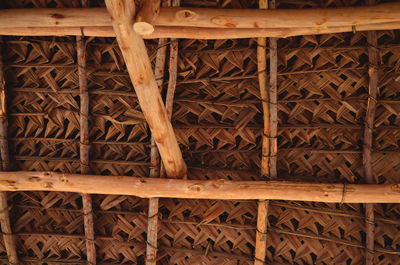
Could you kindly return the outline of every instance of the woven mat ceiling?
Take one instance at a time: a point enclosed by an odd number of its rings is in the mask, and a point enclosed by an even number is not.
[[[334,182],[363,183],[362,140],[368,93],[368,56],[366,32],[357,32],[278,39],[278,178],[314,182]],[[261,146],[263,124],[261,103],[257,75],[257,43],[255,39],[207,41],[181,39],[179,43],[178,78],[173,109],[172,123],[187,165],[189,179],[260,180]],[[80,172],[79,149],[79,89],[75,37],[3,37],[6,90],[8,94],[9,140],[13,170]],[[90,100],[90,168],[94,174],[148,176],[150,161],[150,132],[139,105],[120,51],[114,38],[87,38],[87,63]],[[253,264],[257,216],[257,201],[225,201],[160,199],[158,264]],[[267,254],[270,264],[365,264],[365,225],[363,204],[334,204],[273,201],[270,205]],[[81,194],[50,192],[12,192],[8,194],[13,232],[16,236],[18,255],[25,264],[87,264]],[[379,87],[373,143],[373,173],[377,183],[400,183],[400,137],[400,31],[378,31],[379,61]],[[148,200],[134,197],[95,195],[93,199],[98,264],[143,264],[145,260]],[[400,209],[398,205],[376,205],[375,264],[400,264]],[[363,1],[349,0],[278,0],[277,8],[333,7],[363,5]],[[3,8],[79,7],[79,1],[2,0]],[[253,0],[199,1],[183,0],[181,6],[236,8],[258,8],[258,2]],[[153,62],[158,48],[156,40],[146,40],[149,55]],[[0,258],[6,263],[7,255],[0,237]],[[100,1],[90,1],[92,7],[105,5]],[[166,73],[164,88],[169,80]]]

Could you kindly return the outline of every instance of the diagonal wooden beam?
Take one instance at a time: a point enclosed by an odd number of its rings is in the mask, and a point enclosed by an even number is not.
[[[372,162],[373,129],[374,125],[374,120],[377,100],[378,88],[378,83],[379,79],[378,74],[378,66],[379,56],[377,36],[376,31],[368,31],[367,36],[369,63],[369,95],[366,112],[365,120],[363,154],[363,160],[366,182],[370,184],[374,183],[373,175]],[[365,211],[366,235],[366,265],[374,265],[374,241],[375,231],[374,208],[374,204],[365,204]],[[374,0],[367,0],[367,5],[372,5],[377,2]]]
[[[0,38],[0,150],[2,166],[2,170],[6,171],[10,169],[9,163],[10,163],[8,143],[7,136],[8,124],[6,106],[5,80],[3,68],[2,45],[2,41]],[[4,246],[5,246],[8,258],[9,264],[13,265],[15,264],[19,264],[14,236],[12,234],[8,205],[7,200],[7,194],[4,190],[0,194],[0,219],[1,229],[3,233]]]
[[[80,93],[80,151],[81,173],[86,174],[90,173],[89,160],[90,145],[89,138],[89,98],[86,67],[86,49],[84,36],[76,36],[77,46],[78,70]],[[84,216],[84,226],[86,242],[86,251],[88,263],[93,265],[96,264],[96,252],[94,228],[94,218],[92,210],[92,200],[91,195],[83,193],[82,196],[82,201]],[[88,6],[87,0],[82,0],[82,5],[84,8]]]
[[[134,1],[126,0],[106,0],[105,2],[112,21],[113,27],[127,67],[130,77],[136,92],[140,106],[148,123],[157,145],[168,176],[174,178],[180,178],[186,176],[187,172],[186,165],[182,157],[182,154],[177,142],[176,137],[169,119],[159,91],[157,85],[149,58],[143,39],[134,31],[132,26],[134,22],[135,12],[135,6]]]

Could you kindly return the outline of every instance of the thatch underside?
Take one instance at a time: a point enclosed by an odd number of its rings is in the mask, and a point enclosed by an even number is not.
[[[278,39],[278,149],[277,168],[279,180],[298,180],[310,182],[365,183],[363,160],[363,131],[368,98],[368,55],[367,32],[347,33]],[[188,169],[188,179],[264,180],[260,175],[263,116],[257,72],[257,39],[204,41],[181,39],[179,43],[178,76],[172,115],[172,123]],[[9,37],[3,36],[3,51],[9,127],[8,138],[12,170],[81,173],[80,152],[80,104],[76,42],[75,37]],[[150,131],[139,105],[117,42],[114,38],[89,38],[87,45],[87,66],[89,97],[90,170],[94,174],[148,177],[150,169]],[[256,240],[257,202],[172,199],[160,199],[158,230],[158,264],[253,264]],[[365,235],[364,204],[337,204],[271,201],[268,213],[267,264],[365,264]],[[54,192],[8,192],[12,228],[20,261],[26,264],[87,264],[81,194]],[[378,31],[379,71],[377,107],[374,119],[372,163],[373,176],[376,183],[399,183],[400,141],[400,31]],[[129,196],[93,195],[94,229],[98,264],[145,264],[146,244],[148,200]],[[396,204],[376,204],[375,209],[375,264],[400,264],[400,207]],[[316,0],[304,1],[278,0],[277,8],[333,7],[347,5],[364,5],[363,1]],[[80,7],[80,1],[39,1],[11,0],[1,4],[3,8]],[[199,1],[183,0],[181,6],[236,8],[258,8],[258,1]],[[145,40],[154,67],[158,40]],[[0,261],[6,263],[8,257],[0,236]],[[91,7],[104,6],[103,1],[90,1]],[[168,82],[168,70],[163,87],[165,92]]]

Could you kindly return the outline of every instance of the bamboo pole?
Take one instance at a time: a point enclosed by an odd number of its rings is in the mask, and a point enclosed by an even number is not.
[[[72,192],[95,194],[130,195],[145,198],[152,198],[156,197],[164,198],[199,199],[232,200],[283,200],[314,201],[334,203],[400,203],[400,184],[329,184],[296,182],[262,181],[238,181],[216,180],[193,180],[131,177],[127,176],[109,176],[78,174],[68,174],[52,172],[32,172],[20,171],[18,172],[0,172],[0,191],[49,191]]]
[[[175,7],[169,7],[161,8],[160,12],[154,22],[154,26],[195,27],[218,28],[242,28],[246,29],[259,28],[298,28],[300,24],[302,28],[320,28],[350,26],[355,26],[380,23],[400,22],[400,3],[387,3],[371,6],[334,8],[316,9],[296,9],[274,10],[240,9],[185,8]],[[80,27],[93,26],[102,27],[111,25],[111,21],[105,8],[65,8],[61,9],[53,8],[41,9],[6,9],[0,10],[0,26],[4,28],[27,27]]]
[[[374,125],[374,120],[377,101],[378,87],[378,83],[379,79],[378,74],[378,66],[379,56],[377,36],[376,31],[368,31],[367,36],[369,63],[369,95],[366,112],[364,134],[363,157],[363,161],[366,180],[368,184],[374,183],[373,175],[372,162],[373,129]],[[374,208],[374,204],[365,204],[365,211],[366,235],[366,265],[374,265],[374,241],[375,231]],[[374,0],[367,0],[367,5],[372,5],[377,2]]]
[[[167,175],[170,177],[184,177],[187,173],[186,165],[183,160],[181,151],[179,147],[170,121],[160,95],[152,68],[143,39],[139,35],[135,33],[132,27],[133,21],[135,14],[135,5],[133,1],[125,0],[114,0],[116,1],[107,0],[106,3],[107,8],[113,21],[113,26],[117,36],[117,40],[119,44],[140,104],[141,108],[156,142],[162,159],[166,168]]]
[[[6,99],[5,86],[5,80],[3,68],[2,45],[2,39],[0,39],[0,150],[2,166],[1,170],[5,170],[5,171],[10,169],[10,163],[8,143],[7,136],[8,123],[7,116]],[[4,190],[0,194],[0,223],[3,234],[4,245],[7,253],[9,264],[14,265],[19,264],[18,255],[17,255],[15,238],[12,234],[8,205],[7,200],[7,194]]]
[[[90,145],[89,136],[89,96],[87,82],[85,40],[83,35],[76,37],[77,45],[78,70],[80,93],[80,151],[81,173],[86,174],[90,173],[89,160]],[[96,252],[94,228],[94,218],[92,210],[92,200],[91,195],[84,193],[82,195],[82,202],[84,214],[84,223],[86,251],[87,257],[89,264],[96,264]],[[84,7],[88,6],[87,0],[82,0],[82,6]]]

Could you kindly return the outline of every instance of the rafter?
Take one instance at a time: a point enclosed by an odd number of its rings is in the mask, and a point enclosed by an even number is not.
[[[2,45],[2,41],[0,38],[0,150],[2,166],[1,169],[6,171],[10,169],[10,163],[8,143],[7,136],[8,124],[6,102],[5,83],[5,79],[3,69]],[[7,254],[9,263],[12,265],[20,264],[19,263],[18,257],[16,249],[16,243],[14,237],[12,233],[9,211],[7,200],[7,193],[4,191],[0,191],[0,222],[1,228],[3,235],[4,245],[6,249]]]
[[[136,7],[133,1],[125,0],[117,0],[115,1],[107,0],[106,5],[113,22],[113,26],[117,36],[117,40],[121,49],[129,74],[137,95],[139,103],[153,135],[166,169],[168,177],[181,177],[186,176],[186,165],[182,157],[172,126],[170,122],[157,85],[152,68],[143,39],[135,32],[132,27],[134,20]]]
[[[378,60],[379,56],[377,36],[376,31],[368,31],[367,36],[369,63],[369,94],[366,112],[365,120],[363,154],[363,160],[366,182],[370,184],[374,183],[373,175],[372,162],[373,129],[377,100],[376,100],[378,92]],[[370,265],[374,264],[374,243],[375,231],[374,208],[374,204],[365,204],[365,211],[366,235],[366,265]],[[377,2],[374,0],[367,0],[368,5],[372,5]]]
[[[89,160],[90,145],[89,138],[89,96],[87,82],[86,61],[85,40],[83,36],[76,36],[77,46],[78,71],[80,92],[80,151],[81,173],[86,174],[90,173]],[[89,264],[96,264],[96,250],[94,232],[94,218],[92,210],[92,200],[91,195],[83,193],[82,196],[82,202],[84,214],[84,225],[86,244],[86,253]],[[87,1],[82,0],[82,6],[85,7],[88,5]]]

